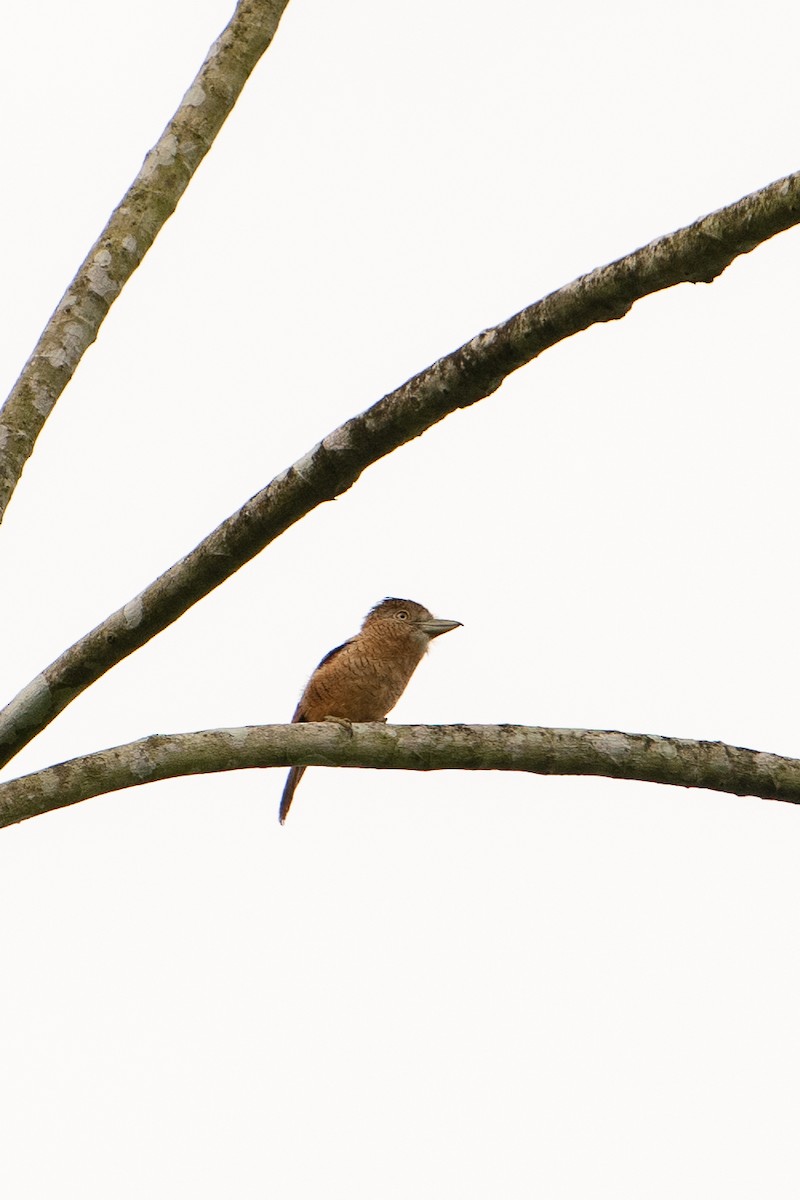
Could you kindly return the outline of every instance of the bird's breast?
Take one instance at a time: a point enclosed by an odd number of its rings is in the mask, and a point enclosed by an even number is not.
[[[307,721],[321,720],[328,716],[339,716],[355,722],[381,720],[391,711],[401,696],[422,656],[422,652],[416,645],[387,647],[376,646],[365,639],[356,638],[329,662],[322,664],[309,682],[301,704]]]

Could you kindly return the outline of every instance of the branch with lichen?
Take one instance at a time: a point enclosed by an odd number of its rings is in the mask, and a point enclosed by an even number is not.
[[[0,412],[0,522],[43,426],[113,304],[172,213],[234,105],[252,71],[271,42],[289,0],[240,0],[231,21],[211,47],[199,72],[158,141],[148,153],[139,172],[84,261],[47,324],[21,374]]]
[[[91,798],[151,782],[190,775],[295,765],[352,767],[416,771],[448,770],[515,771],[547,775],[600,776],[709,790],[800,804],[800,760],[713,742],[606,731],[503,725],[408,726],[379,723],[353,725],[350,731],[326,722],[305,724],[258,726],[154,736],[84,756],[0,784],[0,826],[8,825]]]
[[[112,667],[155,636],[318,505],[346,492],[368,466],[410,441],[454,411],[469,406],[493,393],[509,374],[559,342],[592,325],[622,317],[640,298],[683,282],[712,281],[737,257],[800,221],[800,171],[575,280],[494,327],[478,335],[339,427],[246,503],[192,550],[139,594],[68,649],[19,693],[0,713],[0,765],[7,762],[77,696]]]

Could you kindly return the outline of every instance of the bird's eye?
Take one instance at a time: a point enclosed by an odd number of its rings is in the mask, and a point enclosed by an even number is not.
[[[399,610],[396,614],[397,619],[405,621],[409,619],[409,613],[405,610]]]

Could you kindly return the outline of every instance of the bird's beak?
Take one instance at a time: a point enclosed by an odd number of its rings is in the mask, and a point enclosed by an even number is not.
[[[431,639],[462,626],[461,622],[452,620],[431,618],[419,622],[419,628]]]

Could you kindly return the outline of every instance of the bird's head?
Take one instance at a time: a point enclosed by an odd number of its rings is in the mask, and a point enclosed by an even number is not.
[[[461,626],[461,622],[452,620],[435,618],[429,610],[417,602],[393,597],[388,597],[373,607],[364,620],[362,628],[390,633],[394,636],[411,637],[415,640],[424,640],[425,645],[434,638]]]

